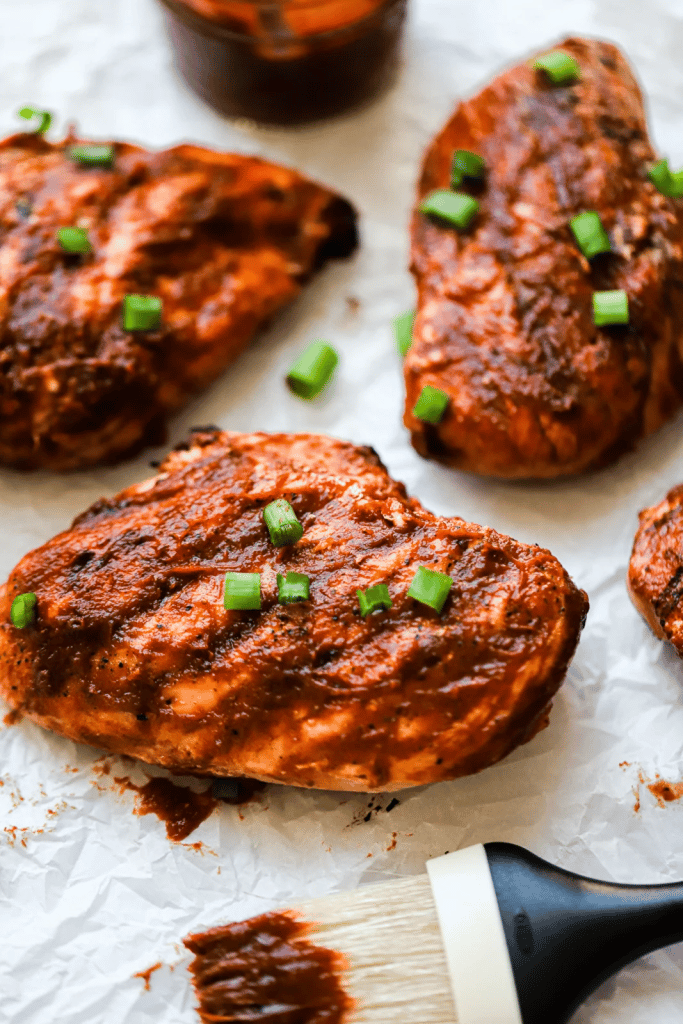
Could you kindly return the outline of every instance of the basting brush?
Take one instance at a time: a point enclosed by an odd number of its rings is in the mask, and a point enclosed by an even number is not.
[[[196,954],[192,967],[202,1021],[241,1024],[434,1024],[564,1024],[578,1006],[602,981],[639,956],[683,939],[683,883],[643,886],[615,884],[586,878],[554,866],[522,848],[504,842],[475,846],[428,861],[426,874],[309,901],[292,910],[269,914],[187,938],[186,945]]]

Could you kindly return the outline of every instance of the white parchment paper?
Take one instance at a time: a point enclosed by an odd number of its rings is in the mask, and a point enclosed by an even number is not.
[[[15,109],[29,102],[56,111],[55,137],[71,119],[87,134],[162,147],[182,140],[256,153],[291,164],[344,191],[362,212],[363,247],[355,260],[331,266],[226,375],[172,423],[170,443],[181,439],[192,424],[324,432],[375,446],[390,469],[429,509],[458,515],[552,549],[591,598],[591,610],[580,648],[544,733],[498,766],[470,779],[397,794],[400,802],[387,811],[390,799],[272,787],[244,808],[221,806],[183,845],[170,843],[158,818],[133,816],[133,794],[119,792],[96,760],[101,753],[46,733],[27,722],[0,729],[0,1020],[18,1024],[190,1024],[197,1020],[180,940],[188,931],[233,920],[323,893],[421,871],[426,858],[466,844],[497,839],[517,842],[572,870],[620,881],[654,882],[683,878],[683,802],[660,806],[638,777],[679,781],[683,772],[683,664],[651,635],[628,601],[624,579],[638,511],[683,479],[681,417],[613,468],[584,479],[543,485],[509,484],[460,475],[418,459],[400,422],[403,388],[390,320],[415,301],[407,264],[407,218],[421,150],[460,96],[475,90],[504,64],[570,31],[609,38],[624,46],[647,92],[654,140],[677,167],[683,163],[683,0],[414,0],[401,79],[392,92],[363,112],[305,131],[266,130],[224,120],[196,100],[175,77],[158,10],[151,0],[0,0],[0,131],[16,131]],[[115,469],[61,477],[0,472],[0,574],[5,575],[23,553],[52,536],[95,499],[145,477],[155,452]],[[683,1019],[683,947],[675,947],[644,959],[604,986],[576,1015],[575,1024],[675,1024]],[[295,354],[314,337],[327,337],[342,354],[338,378],[326,399],[309,405],[288,394],[281,381]],[[111,772],[144,779],[136,768],[113,761]],[[135,975],[160,961],[148,987]]]

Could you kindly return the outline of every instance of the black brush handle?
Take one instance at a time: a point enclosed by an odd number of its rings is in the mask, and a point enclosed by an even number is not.
[[[593,880],[556,867],[520,847],[504,843],[490,843],[485,848],[501,914],[524,1024],[564,1024],[582,1001],[608,977],[637,958],[656,949],[683,940],[683,883],[645,886],[615,884]]]

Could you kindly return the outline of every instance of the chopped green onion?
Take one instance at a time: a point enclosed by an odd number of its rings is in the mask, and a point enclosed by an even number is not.
[[[415,575],[408,591],[408,596],[413,598],[419,602],[428,606],[440,613],[453,583],[452,578],[446,574],[434,571],[420,565]]]
[[[412,344],[412,333],[416,314],[415,310],[410,310],[394,318],[393,324],[397,347],[400,355],[404,358]]]
[[[449,397],[445,392],[430,385],[425,385],[422,390],[412,411],[414,416],[422,421],[434,424],[438,424],[442,420],[449,402]]]
[[[278,599],[279,603],[286,604],[309,600],[310,596],[310,578],[304,574],[293,572],[288,572],[285,577],[278,573],[277,575]]]
[[[610,241],[601,222],[599,214],[595,211],[585,211],[570,219],[570,227],[582,253],[588,260],[599,254],[611,251]]]
[[[392,603],[387,584],[379,584],[369,588],[365,592],[359,589],[356,591],[362,617],[364,618],[371,613],[377,611],[391,608]]]
[[[52,117],[50,112],[30,107],[23,107],[18,111],[18,115],[24,119],[31,120],[35,118],[39,119],[39,124],[34,128],[35,134],[45,134],[51,125]]]
[[[670,198],[681,198],[683,195],[683,169],[676,172],[671,171],[667,159],[663,159],[652,165],[648,171],[648,177],[658,190],[661,193]]]
[[[574,58],[563,50],[555,50],[537,58],[534,63],[534,68],[544,71],[554,84],[568,84],[580,78],[580,66]]]
[[[75,162],[85,166],[100,166],[104,167],[112,165],[115,155],[114,146],[110,144],[90,144],[88,145],[77,145],[70,147],[68,152],[71,159]]]
[[[436,190],[426,197],[419,206],[421,212],[449,222],[461,229],[466,229],[479,209],[479,204],[477,200],[468,195],[448,190]]]
[[[610,291],[593,292],[593,301],[594,323],[598,326],[617,324],[627,324],[629,320],[628,296],[624,290],[610,290]]]
[[[679,198],[683,197],[683,170],[679,170],[679,171],[671,173],[671,189],[670,196],[673,198]]]
[[[30,592],[21,594],[14,598],[10,611],[10,619],[13,625],[18,628],[24,628],[34,622],[36,617],[35,609],[37,602],[37,594]]]
[[[456,189],[462,185],[465,178],[480,179],[484,177],[485,169],[485,162],[482,157],[470,151],[464,150],[457,150],[454,155],[451,170],[451,188]]]
[[[261,599],[260,586],[261,578],[259,573],[248,573],[228,572],[225,579],[224,598],[224,607],[228,610],[261,610]]]
[[[123,312],[123,327],[125,331],[152,330],[160,327],[162,306],[161,299],[155,296],[135,294],[129,294],[124,297]]]
[[[672,188],[672,176],[667,159],[662,159],[651,166],[648,171],[647,175],[650,181],[654,184],[658,191],[666,196],[670,196]]]
[[[328,383],[338,362],[338,355],[330,345],[323,341],[315,341],[298,358],[287,375],[287,382],[291,390],[300,397],[311,399],[317,396],[325,387]]]
[[[87,231],[78,227],[66,227],[58,229],[57,237],[60,244],[65,251],[69,253],[88,253],[91,249],[91,245],[88,238]]]
[[[303,527],[299,521],[290,503],[284,499],[277,499],[266,506],[263,511],[263,517],[269,532],[272,543],[278,547],[295,544],[303,535]]]

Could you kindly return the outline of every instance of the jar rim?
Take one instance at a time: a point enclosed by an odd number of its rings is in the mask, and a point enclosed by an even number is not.
[[[160,3],[176,16],[198,30],[221,38],[245,41],[255,39],[253,35],[204,16],[184,0],[159,0]],[[351,31],[357,32],[359,28],[372,23],[385,17],[388,8],[405,4],[406,0],[378,0],[378,6],[360,18],[341,26],[321,32],[316,32],[304,37],[310,41],[314,40],[323,42],[327,39],[334,40]],[[298,10],[314,9],[336,1],[334,0],[282,0],[283,4],[291,5]],[[257,8],[272,8],[274,4],[273,0],[230,0],[231,5],[238,4],[246,10]]]
[[[228,0],[231,7],[238,5],[246,7],[273,7],[277,6],[286,8],[289,7],[297,8],[316,7],[327,5],[331,3],[342,2],[342,0]],[[393,0],[377,0],[377,7],[390,6]],[[176,0],[179,5],[184,6],[184,0]]]

